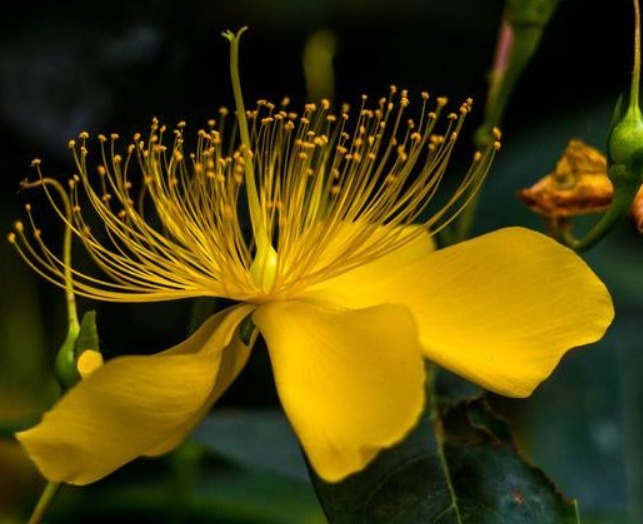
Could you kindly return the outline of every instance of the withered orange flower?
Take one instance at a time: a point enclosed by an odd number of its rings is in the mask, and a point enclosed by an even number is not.
[[[601,152],[578,139],[571,139],[556,165],[554,171],[542,178],[531,187],[517,192],[518,198],[534,212],[549,218],[563,218],[603,212],[609,207],[613,198],[613,186],[607,174],[607,160]],[[643,188],[638,193],[632,208],[632,214],[639,231],[643,232]]]

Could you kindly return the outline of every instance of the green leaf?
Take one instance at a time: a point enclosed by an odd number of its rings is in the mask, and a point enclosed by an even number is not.
[[[476,399],[458,403],[438,418],[434,406],[425,413],[418,426],[402,443],[381,453],[376,460],[363,471],[337,484],[325,483],[311,472],[317,492],[331,524],[367,523],[407,524],[411,523],[458,524],[577,524],[579,520],[575,504],[564,499],[544,473],[526,462],[519,456],[511,440],[508,424],[494,415],[483,400]]]
[[[83,351],[89,349],[99,351],[99,338],[96,323],[96,311],[92,310],[84,314],[81,321],[79,333],[75,343],[75,353],[77,358]]]

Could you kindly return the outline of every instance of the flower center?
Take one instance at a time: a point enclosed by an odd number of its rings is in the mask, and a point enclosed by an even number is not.
[[[266,249],[258,249],[255,257],[250,268],[250,274],[255,285],[264,292],[270,292],[275,283],[277,275],[278,257],[276,250],[269,244]]]

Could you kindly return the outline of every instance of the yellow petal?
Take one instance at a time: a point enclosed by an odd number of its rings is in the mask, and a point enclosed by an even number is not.
[[[565,352],[574,347],[593,342],[601,338],[613,317],[613,308],[608,291],[583,260],[571,251],[545,236],[522,228],[508,228],[436,252],[405,266],[391,266],[365,282],[360,269],[344,276],[340,286],[331,281],[322,294],[349,307],[361,308],[380,303],[405,304],[414,314],[427,358],[490,390],[506,395],[520,397],[529,395],[538,384],[549,376]]]
[[[184,439],[185,435],[192,431],[210,409],[213,404],[219,399],[237,377],[246,364],[251,354],[252,340],[249,346],[244,344],[238,336],[234,336],[225,346],[222,352],[215,383],[208,399],[200,409],[196,411],[190,419],[186,420],[182,428],[178,429],[170,438],[144,453],[145,456],[156,456],[161,455],[175,448]],[[235,330],[241,320],[253,310],[252,306],[238,306],[226,319],[230,324],[227,329]],[[218,333],[228,332],[219,329]],[[178,346],[172,350],[178,350]],[[219,342],[224,343],[225,339]]]
[[[382,275],[389,275],[392,268],[400,268],[425,257],[435,249],[435,244],[425,227],[414,225],[409,226],[397,227],[380,226],[370,232],[365,243],[375,249],[380,241],[386,241],[386,237],[395,237],[400,240],[407,239],[399,248],[330,279],[309,287],[305,291],[306,296],[312,296],[316,300],[337,303],[337,289],[342,297],[347,293],[352,296],[359,295],[363,287],[366,287],[366,293],[371,293],[371,282],[375,279],[380,279]],[[343,246],[351,236],[356,236],[364,226],[359,223],[347,223],[341,223],[336,235],[329,243],[326,250],[317,263],[318,267],[327,264],[332,265],[332,260],[342,256]],[[379,303],[375,302],[368,305],[375,305]]]
[[[293,301],[273,303],[259,307],[252,317],[267,342],[279,395],[285,410],[316,472],[327,481],[335,482],[365,467],[382,448],[390,446],[401,440],[417,421],[424,403],[424,370],[415,324],[409,312],[403,307],[386,305],[362,310],[342,311],[325,309],[316,305]]]
[[[169,450],[168,443],[178,444],[195,423],[195,419],[209,404],[217,384],[217,373],[222,363],[222,350],[231,340],[235,330],[241,320],[252,308],[245,306],[226,310],[212,317],[189,339],[168,351],[150,356],[132,356],[116,358],[97,369],[68,392],[62,398],[43,418],[40,424],[16,435],[47,480],[82,485],[96,481],[138,456],[163,447]]]

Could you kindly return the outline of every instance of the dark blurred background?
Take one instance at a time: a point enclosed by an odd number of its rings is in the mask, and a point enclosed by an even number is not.
[[[471,136],[480,119],[503,5],[502,0],[326,0],[144,1],[134,3],[116,0],[111,2],[18,3],[0,17],[0,224],[8,232],[27,199],[37,207],[44,233],[53,240],[62,234],[37,193],[17,194],[20,180],[33,175],[28,165],[34,156],[42,158],[45,175],[65,179],[74,172],[66,142],[83,130],[131,136],[134,131],[145,131],[153,115],[170,125],[184,119],[196,130],[222,106],[232,104],[228,73],[228,42],[219,36],[222,30],[250,26],[241,47],[242,81],[246,99],[291,97],[296,106],[307,100],[301,55],[310,36],[323,29],[334,38],[336,53],[334,61],[336,100],[357,103],[362,92],[379,98],[393,82],[417,94],[423,89],[458,101],[471,95],[477,101],[460,143],[462,159],[471,156]],[[643,284],[641,236],[625,221],[614,234],[585,257],[613,291],[618,318],[604,342],[568,355],[556,373],[529,401],[497,403],[513,419],[524,453],[554,478],[567,496],[577,498],[588,522],[625,522],[626,515],[640,514],[643,495],[643,351],[642,342]],[[511,224],[543,229],[542,222],[514,199],[515,190],[528,186],[553,169],[568,140],[575,136],[603,150],[612,108],[620,92],[627,88],[631,66],[631,3],[563,0],[514,94],[503,127],[504,143],[483,193],[475,234]],[[32,413],[51,401],[51,363],[66,328],[63,294],[30,272],[7,244],[0,244],[0,418]],[[97,309],[102,346],[106,355],[160,350],[184,339],[192,305],[186,302],[129,306],[90,303],[81,299],[80,310]],[[257,351],[249,368],[221,403],[227,406],[265,408],[277,405],[265,352]],[[10,506],[19,491],[27,508],[33,500],[38,478],[14,448],[4,455],[0,446],[0,500]]]

